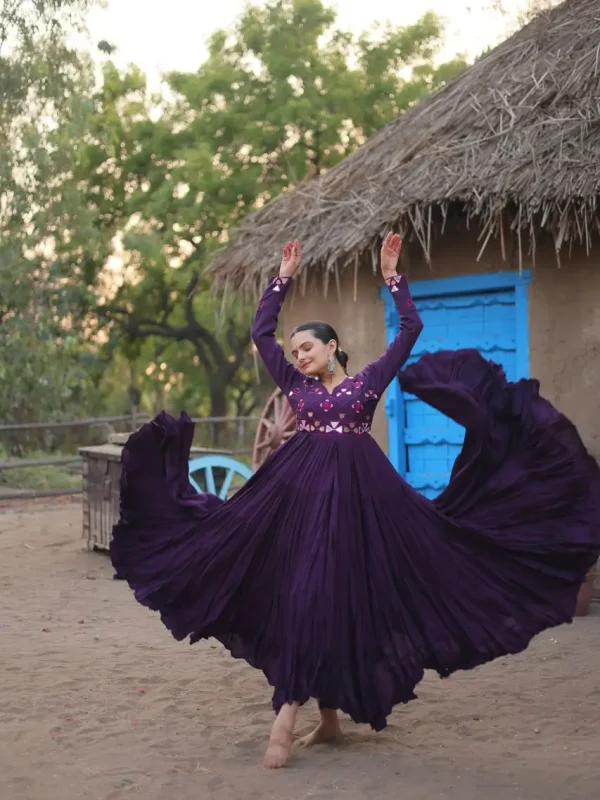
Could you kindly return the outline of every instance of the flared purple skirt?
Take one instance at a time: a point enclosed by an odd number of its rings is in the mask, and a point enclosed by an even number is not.
[[[524,649],[540,631],[572,620],[580,584],[600,553],[600,472],[571,423],[539,396],[536,381],[507,383],[499,367],[483,360],[474,350],[428,355],[399,374],[401,385],[466,426],[466,440],[447,489],[434,501],[426,500],[401,479],[374,440],[368,435],[299,433],[280,448],[234,497],[225,502],[210,494],[196,494],[188,479],[187,463],[194,427],[185,413],[177,420],[164,413],[135,433],[124,448],[120,522],[115,528],[110,552],[118,576],[127,580],[139,602],[158,612],[176,640],[216,637],[235,655],[262,671],[274,688],[275,711],[284,703],[318,698],[322,706],[346,711],[354,721],[382,729],[394,705],[411,700],[426,668],[445,676]]]

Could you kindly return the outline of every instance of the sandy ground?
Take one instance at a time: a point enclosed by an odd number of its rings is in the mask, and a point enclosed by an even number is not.
[[[193,647],[172,641],[155,615],[136,605],[126,585],[114,581],[107,556],[82,550],[80,509],[76,502],[50,505],[46,502],[20,506],[0,504],[0,797],[4,800],[113,800],[142,797],[146,800],[363,800],[437,800],[589,800],[600,795],[600,612],[537,638],[526,654],[442,681],[431,675],[422,683],[419,700],[394,712],[387,730],[379,735],[344,720],[344,743],[297,753],[287,769],[269,774],[259,766],[271,720],[269,689],[262,676],[209,641]],[[318,715],[312,705],[301,711],[299,732],[307,732]]]

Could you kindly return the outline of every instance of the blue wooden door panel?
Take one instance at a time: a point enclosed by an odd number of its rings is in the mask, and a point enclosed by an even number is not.
[[[502,365],[510,381],[523,376],[523,365],[528,363],[526,355],[519,351],[523,349],[523,332],[527,330],[527,321],[521,318],[528,308],[516,288],[530,277],[514,275],[511,281],[504,272],[494,284],[494,276],[479,276],[450,280],[421,282],[412,287],[413,295],[424,323],[424,329],[408,363],[415,361],[427,352],[471,348],[479,350],[484,357]],[[437,496],[448,483],[452,467],[463,443],[465,429],[413,396],[402,392],[397,384],[391,387],[386,407],[390,432],[390,458],[399,471],[413,487],[429,498]],[[389,342],[398,329],[398,318],[390,298],[386,298],[386,322]]]

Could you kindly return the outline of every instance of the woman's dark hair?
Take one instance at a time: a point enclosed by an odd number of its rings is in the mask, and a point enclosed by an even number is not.
[[[346,370],[349,358],[346,352],[340,349],[338,335],[332,326],[322,321],[312,321],[303,323],[297,326],[292,332],[291,336],[301,332],[310,332],[316,338],[325,344],[333,340],[336,342],[336,347],[335,356],[338,361],[344,370]]]

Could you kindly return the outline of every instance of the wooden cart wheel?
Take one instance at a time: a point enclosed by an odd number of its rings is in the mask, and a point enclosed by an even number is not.
[[[276,449],[293,435],[296,429],[296,420],[295,415],[285,395],[278,389],[270,397],[263,411],[258,426],[253,451],[253,469],[256,471]]]
[[[188,465],[190,484],[200,493],[207,493],[215,494],[223,500],[225,500],[242,486],[252,475],[250,468],[242,463],[233,459],[219,455],[210,455],[196,458],[190,461]]]

